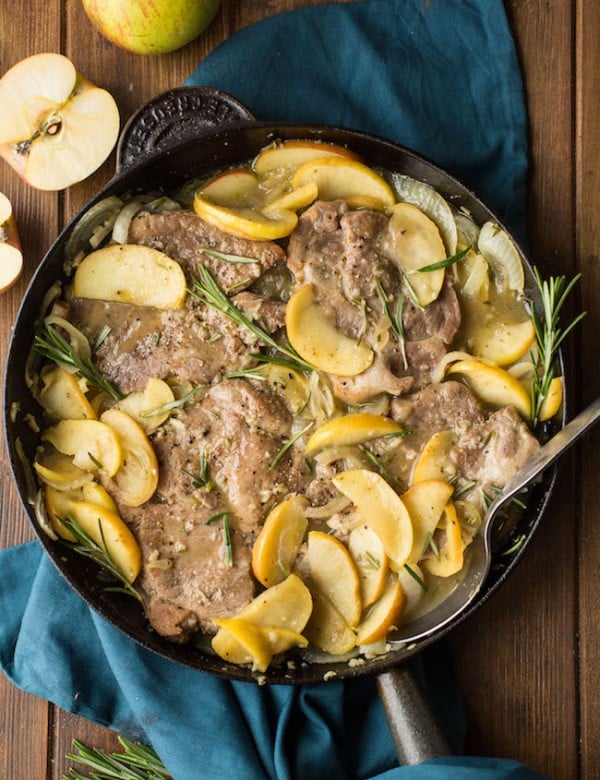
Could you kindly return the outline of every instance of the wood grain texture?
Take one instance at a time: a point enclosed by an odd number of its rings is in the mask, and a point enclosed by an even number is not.
[[[471,754],[515,757],[556,780],[597,777],[600,765],[600,650],[596,627],[600,618],[600,587],[596,564],[600,557],[599,515],[596,483],[600,465],[600,435],[595,433],[562,464],[557,491],[526,557],[506,585],[471,621],[455,630],[449,641],[464,699],[468,728],[466,749]],[[600,312],[597,302],[600,292],[600,91],[598,87],[600,10],[597,1],[514,0],[506,3],[523,69],[528,108],[531,157],[528,218],[530,255],[544,273],[585,274],[572,305],[588,309],[588,316],[567,349],[572,413],[598,394],[600,367],[597,352]],[[14,5],[0,1],[0,74],[24,56],[43,51],[63,51],[87,77],[114,93],[124,121],[149,98],[184,81],[204,56],[240,28],[281,11],[321,4],[324,0],[226,0],[209,30],[184,50],[160,57],[139,57],[112,46],[90,26],[78,0],[23,0],[21,13],[14,14]],[[115,734],[22,692],[0,677],[0,778],[15,780],[60,780],[70,763],[65,759],[73,738],[107,749],[118,749]],[[96,174],[64,193],[43,193],[28,189],[4,163],[0,168],[0,189],[11,198],[18,218],[25,251],[26,270],[18,285],[2,297],[0,309],[0,364],[4,365],[11,324],[30,276],[59,230],[113,174],[113,157]],[[0,459],[0,545],[7,546],[32,538],[10,479],[6,453],[2,444]]]

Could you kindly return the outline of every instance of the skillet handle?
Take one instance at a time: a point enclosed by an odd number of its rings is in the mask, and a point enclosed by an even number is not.
[[[404,664],[394,669],[380,674],[376,678],[376,683],[388,722],[400,765],[415,765],[434,758],[451,754],[451,750],[412,673],[408,665]]]
[[[256,118],[242,103],[224,91],[209,87],[179,87],[164,92],[141,107],[127,122],[122,131],[117,145],[116,158],[117,173],[153,153],[167,149],[187,140],[194,140],[203,135],[254,123]]]

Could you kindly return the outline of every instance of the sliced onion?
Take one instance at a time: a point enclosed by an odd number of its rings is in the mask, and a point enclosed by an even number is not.
[[[143,204],[138,201],[131,201],[122,208],[118,214],[112,228],[112,240],[117,243],[122,244],[127,243],[130,224],[134,216],[143,208]]]
[[[432,377],[431,381],[434,383],[439,383],[444,379],[447,366],[451,363],[461,360],[472,359],[474,356],[464,351],[456,350],[448,353],[442,357],[435,368],[432,372]]]
[[[36,519],[40,527],[48,537],[54,541],[58,541],[58,537],[54,531],[49,520],[44,501],[42,492],[40,489],[36,495],[33,507]]]
[[[497,225],[488,221],[481,228],[478,240],[478,249],[490,266],[495,279],[496,285],[500,290],[506,287],[517,292],[522,292],[524,288],[524,272],[521,257],[515,245],[506,232]]]
[[[65,261],[70,262],[81,251],[88,251],[90,247],[90,240],[99,226],[103,226],[110,222],[109,233],[116,216],[124,204],[120,197],[113,195],[103,199],[86,211],[75,225],[65,245]]]
[[[49,315],[43,320],[46,325],[58,326],[68,334],[70,343],[72,347],[83,360],[90,360],[91,356],[91,349],[89,341],[84,334],[71,323],[63,318],[56,315]]]
[[[308,518],[319,519],[329,517],[346,509],[352,502],[345,496],[341,495],[333,498],[325,504],[321,506],[309,507],[305,510],[305,514]]]
[[[310,375],[308,381],[309,398],[308,405],[305,416],[314,419],[319,425],[332,417],[335,410],[335,400],[327,377],[314,370]]]
[[[391,174],[392,184],[400,200],[410,203],[418,208],[430,218],[437,226],[443,239],[448,256],[456,255],[457,243],[457,228],[453,212],[446,200],[432,186],[405,175],[397,174]]]
[[[461,244],[465,246],[477,246],[478,238],[480,230],[479,227],[469,215],[461,211],[454,213],[454,217],[457,229],[457,236],[458,244]]]
[[[474,254],[470,252],[468,256],[463,262],[460,271],[460,276],[465,278],[461,285],[461,289],[464,295],[485,302],[489,300],[489,269],[487,261],[479,254]]]

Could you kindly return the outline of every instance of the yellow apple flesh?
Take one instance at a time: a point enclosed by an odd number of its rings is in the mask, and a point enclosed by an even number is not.
[[[28,184],[38,189],[52,191],[61,190],[88,177],[106,160],[115,145],[119,130],[119,113],[115,101],[107,91],[96,87],[77,72],[72,62],[62,55],[51,53],[42,53],[27,58],[14,65],[0,80],[0,154]]]
[[[23,259],[19,237],[10,201],[4,194],[0,192],[0,293],[7,291],[17,280],[21,273],[23,265]]]
[[[116,45],[134,53],[148,55],[168,53],[183,47],[203,32],[213,20],[219,8],[220,0],[155,0],[151,3],[146,0],[82,0],[83,6],[89,18],[103,36]]]

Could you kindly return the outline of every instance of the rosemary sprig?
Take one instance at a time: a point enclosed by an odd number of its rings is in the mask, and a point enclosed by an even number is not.
[[[423,579],[418,575],[416,571],[409,566],[409,564],[405,563],[404,568],[407,572],[417,583],[425,592],[429,589]]]
[[[177,408],[184,406],[187,401],[201,389],[201,385],[197,385],[180,398],[166,404],[150,411],[146,412],[141,415],[144,418],[148,418],[154,416],[163,414]]]
[[[464,258],[471,249],[471,245],[468,245],[466,248],[443,260],[419,268],[418,272],[431,272],[449,267],[455,264]]]
[[[390,327],[400,346],[402,358],[405,370],[408,368],[408,363],[405,346],[405,335],[402,317],[404,302],[404,293],[400,293],[397,300],[395,310],[392,312],[390,304],[390,300],[378,279],[375,282],[377,292],[383,306],[386,315],[390,323]]]
[[[400,489],[400,485],[398,479],[390,472],[370,449],[364,445],[359,445],[359,449],[375,468],[380,475],[393,489]]]
[[[93,349],[96,352],[108,337],[112,331],[112,328],[108,325],[104,325],[99,334],[94,344]]]
[[[281,448],[270,465],[269,470],[274,470],[286,453],[314,424],[314,421],[312,421],[283,444]]]
[[[75,537],[76,542],[63,542],[75,552],[94,561],[121,583],[121,587],[110,587],[106,590],[124,593],[135,598],[141,602],[141,596],[117,566],[107,546],[101,521],[98,517],[98,526],[101,543],[99,544],[91,537],[71,515],[67,513],[64,517],[58,518],[60,523]]]
[[[194,489],[198,489],[202,488],[209,492],[215,487],[215,482],[210,478],[207,458],[205,453],[201,454],[200,463],[198,473],[194,474],[186,469],[181,469],[184,473],[191,477],[192,482],[192,486]]]
[[[85,780],[89,777],[99,780],[172,780],[170,775],[153,749],[143,744],[131,741],[119,735],[118,740],[124,752],[116,752],[108,753],[98,748],[90,748],[77,740],[73,740],[72,746],[77,752],[67,753],[67,759],[95,771],[90,775],[84,775],[72,767],[63,776],[63,780]]]
[[[564,330],[559,327],[560,313],[568,296],[582,274],[577,274],[567,283],[565,276],[551,277],[547,280],[543,280],[537,268],[534,268],[534,275],[541,291],[542,305],[542,314],[541,319],[531,303],[530,310],[536,336],[538,351],[536,362],[536,369],[531,391],[532,409],[532,427],[536,427],[542,405],[549,391],[551,382],[554,377],[555,359],[557,351],[570,331],[585,317],[586,312],[580,313]]]
[[[206,520],[207,525],[212,524],[217,521],[222,519],[223,521],[222,531],[223,535],[223,541],[226,549],[228,565],[233,566],[233,550],[231,532],[229,521],[230,510],[224,510],[213,515]]]
[[[61,336],[53,325],[43,325],[41,330],[34,338],[34,349],[41,355],[53,361],[59,365],[63,365],[74,370],[96,388],[104,392],[115,401],[123,400],[124,395],[100,374],[92,362],[81,357],[68,341]]]
[[[428,532],[426,538],[421,558],[430,548],[438,562],[440,559],[440,554],[439,549],[435,541],[431,532]]]
[[[283,354],[294,366],[298,370],[313,370],[311,366],[299,356],[290,344],[280,344],[267,332],[236,306],[220,288],[208,269],[203,266],[200,270],[200,279],[192,277],[192,288],[188,289],[190,295],[205,304],[217,310],[237,324],[249,330],[261,341],[276,351]]]
[[[205,254],[230,263],[237,264],[250,264],[260,262],[257,258],[225,253],[215,249],[203,247],[201,251]]]
[[[523,546],[527,538],[525,534],[520,534],[515,540],[512,545],[501,553],[502,556],[508,556],[513,555],[520,550]]]

